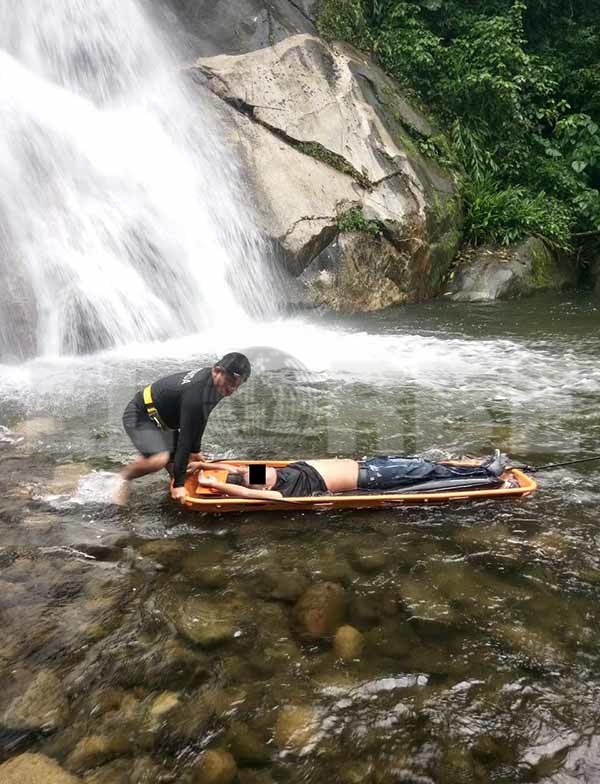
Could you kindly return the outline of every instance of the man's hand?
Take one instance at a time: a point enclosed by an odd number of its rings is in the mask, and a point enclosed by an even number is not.
[[[190,453],[188,460],[188,465],[186,471],[187,474],[193,473],[203,467],[207,460],[206,456],[200,452]]]
[[[185,500],[187,493],[185,487],[173,487],[171,490],[171,498],[183,504]]]

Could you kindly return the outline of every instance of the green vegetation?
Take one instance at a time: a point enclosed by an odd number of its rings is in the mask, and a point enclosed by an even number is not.
[[[428,155],[452,161],[460,173],[465,204],[465,239],[474,245],[485,242],[511,243],[533,233],[563,248],[573,247],[581,237],[600,235],[600,4],[583,0],[391,0],[322,0],[319,28],[324,37],[347,40],[374,55],[383,68],[430,107],[449,141],[443,150],[432,140],[420,140],[418,147]]]
[[[377,236],[382,233],[382,227],[380,223],[376,221],[369,221],[365,218],[361,208],[357,207],[348,210],[342,213],[338,217],[338,227],[341,232],[362,232]]]
[[[352,177],[364,187],[368,189],[371,188],[371,184],[366,176],[357,171],[344,157],[329,150],[318,142],[298,142],[295,146],[301,152],[309,156],[322,161],[333,168]]]

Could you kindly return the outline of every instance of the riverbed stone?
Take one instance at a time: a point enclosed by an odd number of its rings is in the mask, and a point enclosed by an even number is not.
[[[266,764],[270,758],[269,750],[265,740],[258,731],[245,722],[239,721],[233,721],[226,734],[225,739],[227,747],[235,759],[238,765],[243,766],[258,766]]]
[[[150,683],[156,688],[173,689],[193,687],[203,682],[210,676],[211,666],[206,654],[202,651],[192,648],[180,639],[169,639],[152,650],[145,663],[145,681]]]
[[[380,548],[356,548],[352,554],[352,563],[356,570],[368,574],[374,574],[384,570],[386,563],[386,555],[384,550]]]
[[[60,494],[75,493],[80,479],[91,472],[92,468],[87,463],[69,463],[55,466],[52,479],[44,484],[45,490],[51,494]]]
[[[349,610],[348,614],[352,623],[362,628],[374,626],[380,620],[382,613],[382,607],[376,600],[368,596],[364,596],[359,594],[352,595],[349,605]]]
[[[246,768],[238,771],[238,784],[274,784],[274,780],[270,774],[265,770]]]
[[[65,696],[61,680],[52,671],[46,670],[38,673],[33,679],[24,693],[13,700],[2,717],[2,724],[6,727],[13,729],[25,729],[46,731],[54,731],[66,725],[69,717],[69,705]]]
[[[133,744],[130,734],[126,731],[116,731],[110,734],[89,735],[81,739],[67,759],[66,768],[77,772],[84,771],[100,765],[116,757],[127,754],[132,750]]]
[[[183,700],[169,711],[167,720],[163,725],[160,735],[162,741],[173,747],[178,747],[182,744],[196,743],[200,740],[206,731],[215,713],[214,707],[201,690],[193,694],[187,700]]]
[[[306,640],[319,640],[331,637],[344,620],[347,606],[346,592],[342,586],[336,583],[328,582],[314,584],[307,589],[297,602],[294,608],[294,617],[297,630],[300,637]]]
[[[180,696],[176,692],[164,691],[153,701],[149,710],[149,716],[153,719],[160,720],[169,712],[180,703]]]
[[[237,766],[233,757],[228,751],[221,749],[211,749],[206,751],[195,765],[192,771],[192,784],[231,784],[237,776]]]
[[[83,780],[84,784],[131,784],[129,772],[131,767],[131,760],[119,760],[114,762],[103,765],[88,773],[83,775]]]
[[[309,580],[307,576],[299,570],[293,569],[284,571],[277,568],[273,568],[260,573],[257,578],[256,593],[262,597],[292,603],[296,602],[309,585]]]
[[[237,625],[232,615],[230,607],[224,602],[218,602],[196,597],[188,597],[181,604],[175,614],[174,621],[176,629],[182,636],[204,648],[211,648],[232,640],[237,629]]]
[[[318,713],[312,706],[304,705],[287,705],[280,709],[277,717],[274,735],[275,743],[279,748],[299,753],[315,741],[319,726]]]
[[[349,625],[345,625],[338,628],[335,634],[334,643],[334,651],[337,657],[345,661],[350,661],[361,656],[364,646],[364,637],[357,629]]]
[[[80,779],[64,770],[56,761],[42,754],[36,753],[25,753],[15,757],[0,765],[0,784],[80,784]]]
[[[139,552],[143,557],[152,559],[165,566],[172,567],[181,563],[186,553],[186,548],[180,541],[172,539],[160,539],[146,542],[140,546]]]

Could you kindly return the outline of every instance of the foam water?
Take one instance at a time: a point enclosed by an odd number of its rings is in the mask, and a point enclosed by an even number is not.
[[[0,291],[0,357],[19,359],[27,356],[82,353],[135,341],[154,341],[196,332],[209,324],[246,324],[251,316],[269,314],[276,296],[263,265],[264,245],[242,198],[239,170],[226,151],[207,96],[185,84],[177,60],[137,0],[68,0],[8,2],[0,7],[0,154],[0,273],[6,282]]]

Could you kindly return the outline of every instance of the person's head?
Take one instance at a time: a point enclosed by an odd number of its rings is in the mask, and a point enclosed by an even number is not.
[[[212,368],[212,376],[213,382],[218,392],[223,396],[228,396],[232,394],[248,379],[251,373],[251,366],[247,357],[243,354],[236,352],[231,352],[222,357]]]

